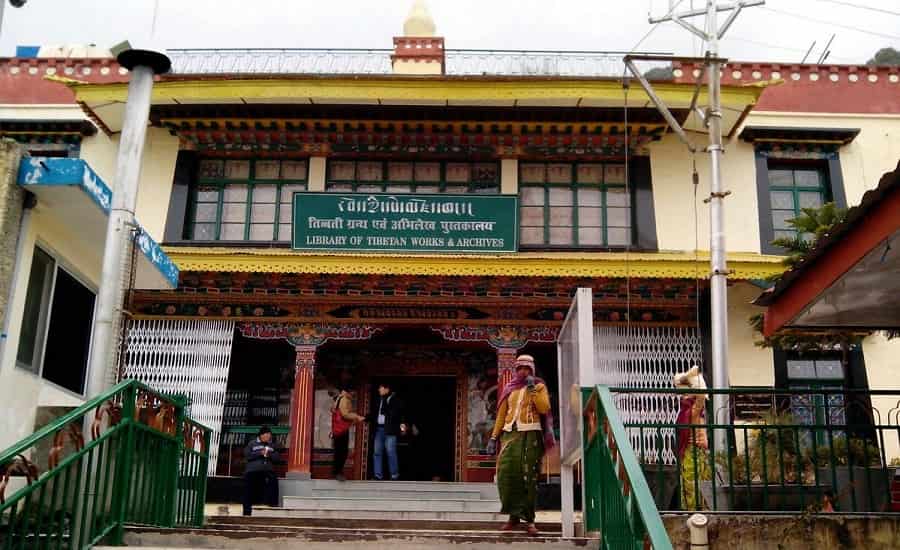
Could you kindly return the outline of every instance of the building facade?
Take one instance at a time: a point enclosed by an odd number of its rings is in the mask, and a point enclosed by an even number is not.
[[[326,477],[330,464],[330,405],[337,385],[354,387],[359,410],[367,411],[378,381],[388,380],[398,392],[419,435],[401,443],[402,477],[413,480],[491,481],[494,463],[485,448],[499,388],[511,377],[516,353],[534,354],[540,373],[556,391],[557,335],[576,288],[592,287],[600,355],[617,364],[627,385],[668,388],[673,373],[709,363],[707,159],[687,152],[637,86],[623,87],[620,60],[612,54],[494,53],[447,50],[429,20],[411,18],[389,51],[171,51],[175,69],[155,83],[136,216],[181,272],[175,289],[134,288],[126,308],[132,318],[122,341],[120,374],[192,396],[195,417],[205,419],[218,431],[216,474],[241,474],[240,447],[255,425],[272,424],[289,455],[289,475]],[[782,271],[780,252],[769,242],[792,231],[786,220],[825,201],[850,206],[900,159],[900,86],[897,68],[729,63],[723,78],[727,244],[729,267],[729,369],[732,386],[791,386],[791,354],[758,348],[748,321],[764,279]],[[37,58],[0,59],[1,131],[33,156],[76,155],[111,182],[128,76],[112,59]],[[6,319],[2,360],[3,400],[19,413],[0,433],[4,446],[30,432],[39,408],[70,406],[85,396],[29,371],[20,355],[36,262],[66,262],[96,289],[101,249],[73,238],[50,217],[21,227]],[[898,346],[875,336],[868,338],[842,376],[826,382],[875,388],[890,385],[890,355]],[[705,141],[702,124],[689,110],[699,71],[694,65],[674,63],[671,78],[654,85],[699,145]],[[355,427],[347,478],[370,478],[368,426]]]

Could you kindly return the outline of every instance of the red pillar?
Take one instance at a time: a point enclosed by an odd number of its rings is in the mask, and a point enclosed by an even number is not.
[[[290,424],[288,476],[306,479],[311,478],[311,468],[314,420],[314,376],[317,346],[313,345],[295,345],[296,355],[294,389],[292,394]]]
[[[515,367],[518,348],[497,348],[498,379],[497,393],[498,399],[502,394],[503,390],[508,383],[512,380],[515,374]]]

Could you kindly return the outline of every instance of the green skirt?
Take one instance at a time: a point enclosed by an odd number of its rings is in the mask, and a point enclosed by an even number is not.
[[[537,485],[541,462],[544,452],[543,436],[541,431],[533,431],[519,432],[503,432],[501,439],[501,449],[497,462],[497,482],[503,513],[527,523],[533,523],[535,519],[535,511],[537,499]]]

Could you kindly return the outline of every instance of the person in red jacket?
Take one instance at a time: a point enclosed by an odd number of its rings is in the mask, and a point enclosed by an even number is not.
[[[362,423],[367,419],[355,412],[351,393],[346,385],[342,384],[339,395],[335,399],[332,411],[332,436],[334,454],[333,458],[332,473],[335,480],[342,481],[346,479],[343,472],[348,454],[350,429],[353,423]]]

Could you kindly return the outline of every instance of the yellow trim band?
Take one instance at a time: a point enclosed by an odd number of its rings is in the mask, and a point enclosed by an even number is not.
[[[226,80],[222,79],[163,81],[155,84],[151,100],[156,104],[187,100],[223,100],[320,98],[345,100],[420,101],[490,101],[505,100],[514,101],[570,99],[575,100],[606,100],[615,105],[621,105],[625,94],[618,80],[539,79],[511,80],[383,77],[379,78],[319,78]],[[91,84],[69,82],[78,101],[94,104],[115,101],[125,102],[127,94],[127,83]],[[758,87],[722,86],[722,101],[724,105],[738,106],[740,111],[747,105],[755,104],[763,89]],[[693,97],[694,84],[656,83],[655,88],[658,95],[670,105],[689,105]],[[650,99],[642,89],[634,87],[629,94],[630,107],[643,107]],[[702,104],[707,101],[705,89],[697,100]]]
[[[467,255],[405,254],[389,255],[367,254],[328,254],[298,252],[284,249],[253,249],[174,247],[163,247],[182,272],[218,271],[229,272],[331,274],[364,274],[442,276],[626,277],[665,278],[707,278],[709,269],[709,254],[701,251],[696,257],[692,252],[623,253],[522,253],[507,255]],[[732,280],[761,279],[784,272],[781,257],[749,253],[733,253],[728,255],[729,268],[733,270]]]

